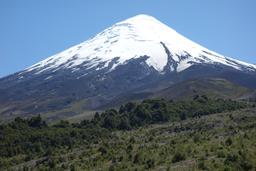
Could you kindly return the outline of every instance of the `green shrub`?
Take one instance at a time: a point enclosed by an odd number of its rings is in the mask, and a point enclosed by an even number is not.
[[[173,157],[172,159],[172,163],[180,162],[181,161],[185,160],[186,158],[185,154],[181,152],[176,152]]]
[[[228,146],[232,145],[233,142],[231,138],[229,137],[225,142],[226,145]]]

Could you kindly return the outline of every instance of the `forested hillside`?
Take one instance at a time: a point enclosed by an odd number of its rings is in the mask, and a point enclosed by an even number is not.
[[[94,117],[91,121],[85,120],[79,123],[71,124],[66,121],[61,121],[54,125],[49,125],[42,120],[40,116],[27,119],[16,118],[13,122],[6,124],[0,126],[0,170],[42,170],[183,170],[193,169],[206,170],[233,170],[238,168],[241,170],[252,170],[256,168],[256,149],[255,145],[256,139],[256,125],[255,105],[235,101],[219,99],[210,99],[206,96],[196,96],[193,100],[184,101],[146,100],[140,103],[135,103],[131,102],[121,106],[118,110],[112,109],[106,111],[102,113],[96,113]]]

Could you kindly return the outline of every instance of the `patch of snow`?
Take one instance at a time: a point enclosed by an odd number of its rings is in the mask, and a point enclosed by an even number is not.
[[[53,76],[49,76],[47,77],[43,80],[48,80],[52,78],[53,78]]]

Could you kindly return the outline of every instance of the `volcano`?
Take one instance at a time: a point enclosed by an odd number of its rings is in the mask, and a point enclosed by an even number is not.
[[[183,82],[194,80],[211,80],[211,85],[213,80],[224,80],[230,84],[234,84],[241,87],[246,93],[256,88],[256,65],[240,61],[233,58],[227,57],[212,51],[188,39],[153,17],[146,15],[139,15],[117,23],[101,32],[94,37],[37,63],[30,67],[21,71],[0,79],[0,111],[1,121],[8,120],[18,116],[25,117],[37,114],[41,114],[50,120],[53,120],[76,116],[82,114],[86,111],[90,111],[101,110],[110,107],[114,107],[131,100],[139,100],[155,96],[159,92],[163,92],[170,87],[181,84]],[[176,86],[175,93],[177,97],[177,91],[182,91]]]

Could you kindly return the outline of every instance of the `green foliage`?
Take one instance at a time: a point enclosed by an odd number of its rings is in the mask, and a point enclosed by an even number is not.
[[[131,102],[121,106],[118,111],[111,109],[104,112],[100,115],[97,113],[94,118],[92,122],[105,128],[114,130],[115,129],[128,130],[149,124],[156,123],[160,123],[169,121],[180,120],[185,120],[190,117],[200,117],[205,115],[234,110],[243,108],[247,107],[245,103],[235,101],[219,99],[209,99],[206,95],[200,96],[194,96],[194,100],[186,101],[177,101],[177,102],[162,100],[164,99],[156,100],[144,100],[141,104],[131,103]]]
[[[228,146],[232,145],[232,139],[229,137],[225,142],[226,145]]]
[[[175,153],[172,159],[172,163],[180,162],[181,161],[186,159],[186,157],[184,153],[178,151],[178,152]]]
[[[25,119],[17,118],[12,122],[6,125],[3,125],[0,130],[0,147],[4,147],[0,149],[0,157],[10,157],[22,154],[42,155],[51,155],[55,149],[66,147],[70,148],[83,142],[88,141],[90,142],[102,137],[108,136],[109,132],[107,130],[99,128],[89,128],[84,129],[72,126],[65,121],[62,121],[58,124],[50,127],[43,121],[42,121],[40,116],[29,119]]]
[[[153,159],[148,159],[146,162],[146,169],[150,169],[155,167],[155,160]]]
[[[99,151],[102,155],[106,155],[107,153],[107,149],[105,147],[101,147],[100,146]]]
[[[40,115],[33,118],[27,119],[16,118],[13,122],[0,126],[0,170],[7,170],[18,164],[21,168],[16,169],[23,170],[66,170],[162,170],[170,168],[174,165],[176,167],[188,164],[188,168],[198,168],[204,170],[233,170],[237,168],[241,170],[250,170],[255,169],[255,148],[252,142],[255,142],[255,115],[243,115],[239,113],[241,109],[248,106],[243,103],[235,101],[216,99],[211,99],[205,96],[196,96],[194,100],[186,101],[167,101],[162,99],[145,100],[140,103],[128,103],[121,106],[118,110],[114,109],[109,109],[102,113],[96,113],[94,118],[91,121],[85,120],[75,124],[71,124],[66,121],[61,121],[52,126],[48,125],[41,119]],[[221,115],[222,116],[216,119],[214,113],[233,111],[235,110],[239,111]]]
[[[71,164],[70,167],[70,171],[76,171],[76,168],[74,164]]]
[[[41,116],[39,115],[36,117],[32,117],[32,118],[28,120],[28,125],[31,127],[37,128],[41,128],[46,126],[46,122],[42,120]]]
[[[70,125],[68,121],[61,120],[60,122],[54,125],[54,127],[63,128],[64,128],[70,127]]]

